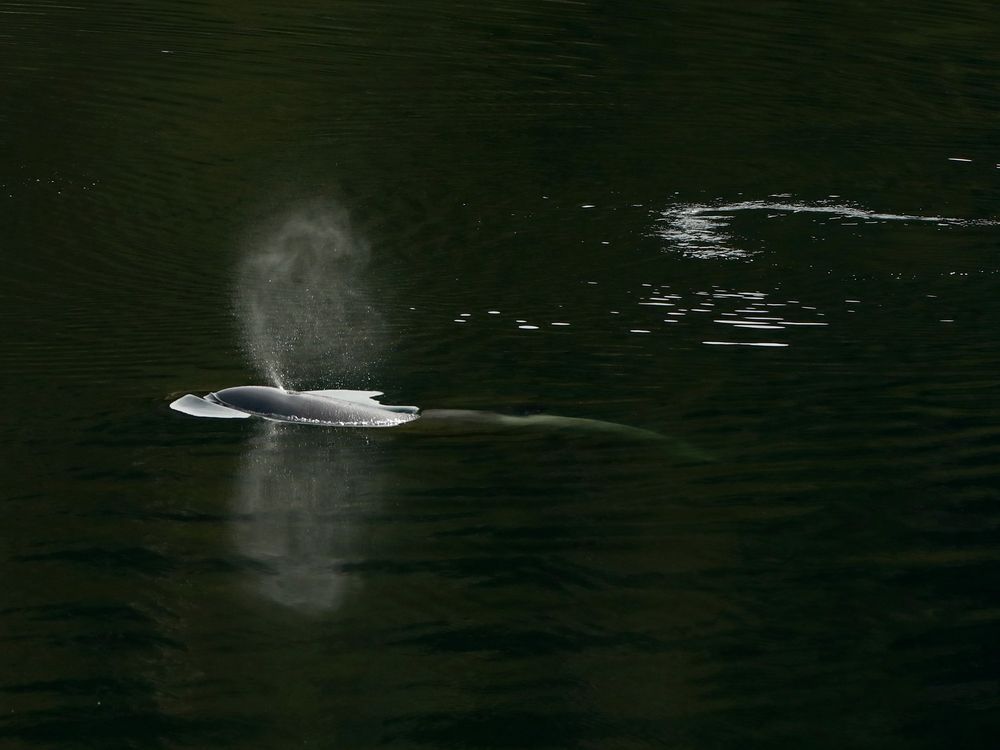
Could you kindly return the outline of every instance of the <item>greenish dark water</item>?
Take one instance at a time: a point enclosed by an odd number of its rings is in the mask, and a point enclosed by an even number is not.
[[[0,431],[0,746],[15,748],[994,748],[1000,727],[1000,268],[999,9],[989,2],[530,3],[112,2],[100,4],[0,3],[0,259],[0,380],[5,396]],[[300,388],[380,388],[390,403],[600,419],[664,433],[671,440],[653,444],[590,432],[330,430],[187,418],[166,408],[175,396],[272,379]]]

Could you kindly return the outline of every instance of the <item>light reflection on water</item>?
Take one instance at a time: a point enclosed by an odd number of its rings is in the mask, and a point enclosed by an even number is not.
[[[894,291],[865,281],[855,281],[851,288],[871,289],[870,293],[861,297],[842,294],[834,298],[826,291],[790,294],[785,287],[734,288],[715,284],[701,290],[678,283],[644,282],[630,289],[613,289],[590,282],[579,282],[593,296],[587,306],[568,310],[558,302],[528,318],[517,318],[503,310],[491,309],[463,312],[453,320],[475,336],[486,336],[491,342],[520,332],[549,341],[567,341],[553,337],[589,338],[599,331],[616,337],[652,334],[665,337],[679,345],[691,344],[784,347],[808,343],[819,347],[841,333],[849,316],[872,325],[876,316],[884,320],[902,316],[921,328],[954,323],[953,301],[898,282]],[[416,325],[428,325],[428,310],[409,308]],[[432,316],[446,316],[448,311],[429,311]],[[619,309],[598,309],[610,303]],[[566,320],[554,320],[556,315],[565,316]],[[540,308],[548,301],[535,301]]]
[[[626,290],[623,309],[607,310],[607,318],[595,320],[589,310],[573,310],[574,315],[589,316],[585,327],[561,320],[550,320],[540,317],[530,322],[522,317],[510,321],[511,316],[494,309],[472,313],[464,312],[453,321],[487,331],[492,335],[515,328],[520,331],[530,331],[553,335],[586,336],[596,326],[612,326],[621,334],[649,334],[656,333],[678,337],[701,336],[710,326],[731,333],[739,331],[781,331],[789,329],[825,328],[832,325],[825,309],[782,295],[780,290],[740,290],[714,285],[710,289],[680,292],[670,283],[641,283],[640,289]],[[758,345],[787,346],[787,343],[772,343],[749,340],[735,343]],[[861,300],[844,300],[849,312]],[[595,296],[594,305],[602,304],[602,299]],[[728,342],[702,341],[707,344]],[[598,286],[588,282],[586,286],[592,288]]]

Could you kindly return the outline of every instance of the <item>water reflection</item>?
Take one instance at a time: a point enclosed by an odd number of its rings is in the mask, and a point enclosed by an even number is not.
[[[360,554],[360,528],[379,502],[382,477],[377,465],[374,447],[363,434],[265,422],[245,451],[234,504],[234,539],[238,552],[253,563],[256,573],[253,586],[261,595],[283,605],[306,611],[334,610],[359,583],[345,568],[345,563]]]
[[[590,290],[585,309],[566,311],[561,303],[530,318],[511,319],[511,315],[495,309],[461,312],[454,322],[462,322],[465,328],[488,332],[491,337],[514,330],[530,331],[531,335],[572,337],[592,334],[594,329],[612,327],[617,335],[697,337],[704,344],[786,347],[788,337],[803,342],[839,321],[842,313],[856,313],[862,304],[861,299],[845,298],[832,302],[792,297],[780,288],[756,287],[733,287],[714,284],[702,289],[685,284],[649,281],[624,290],[603,291],[594,282],[586,282],[585,289]],[[574,320],[552,320],[558,314]],[[740,334],[743,338],[730,341],[734,334]],[[779,334],[785,338],[774,340]]]
[[[780,331],[790,327],[827,327],[829,322],[821,319],[827,315],[814,305],[804,305],[800,300],[779,297],[768,291],[731,289],[717,286],[686,296],[669,291],[670,285],[643,284],[643,289],[639,294],[638,306],[648,308],[656,314],[667,314],[662,323],[676,324],[687,318],[698,319],[701,312],[700,322],[722,327],[727,333],[742,330]],[[742,345],[772,347],[787,347],[787,342],[764,340],[711,340],[701,341],[707,345]]]

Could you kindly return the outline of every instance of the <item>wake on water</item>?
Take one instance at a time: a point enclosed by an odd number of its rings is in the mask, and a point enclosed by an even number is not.
[[[654,235],[669,242],[675,248],[690,257],[706,259],[749,257],[752,253],[740,245],[729,230],[733,218],[740,213],[761,211],[773,216],[809,214],[832,221],[868,223],[930,223],[945,227],[996,226],[997,220],[962,219],[942,216],[898,214],[873,211],[856,205],[828,200],[811,203],[795,201],[790,196],[773,196],[768,200],[754,200],[725,203],[680,203],[660,211]]]

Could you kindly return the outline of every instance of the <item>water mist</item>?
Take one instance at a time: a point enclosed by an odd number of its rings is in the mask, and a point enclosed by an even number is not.
[[[364,286],[364,272],[369,260],[369,245],[352,229],[346,210],[331,202],[315,200],[305,204],[253,232],[239,268],[235,298],[236,311],[241,323],[244,348],[260,375],[281,388],[359,386],[372,371],[380,348],[377,335],[378,319]]]

